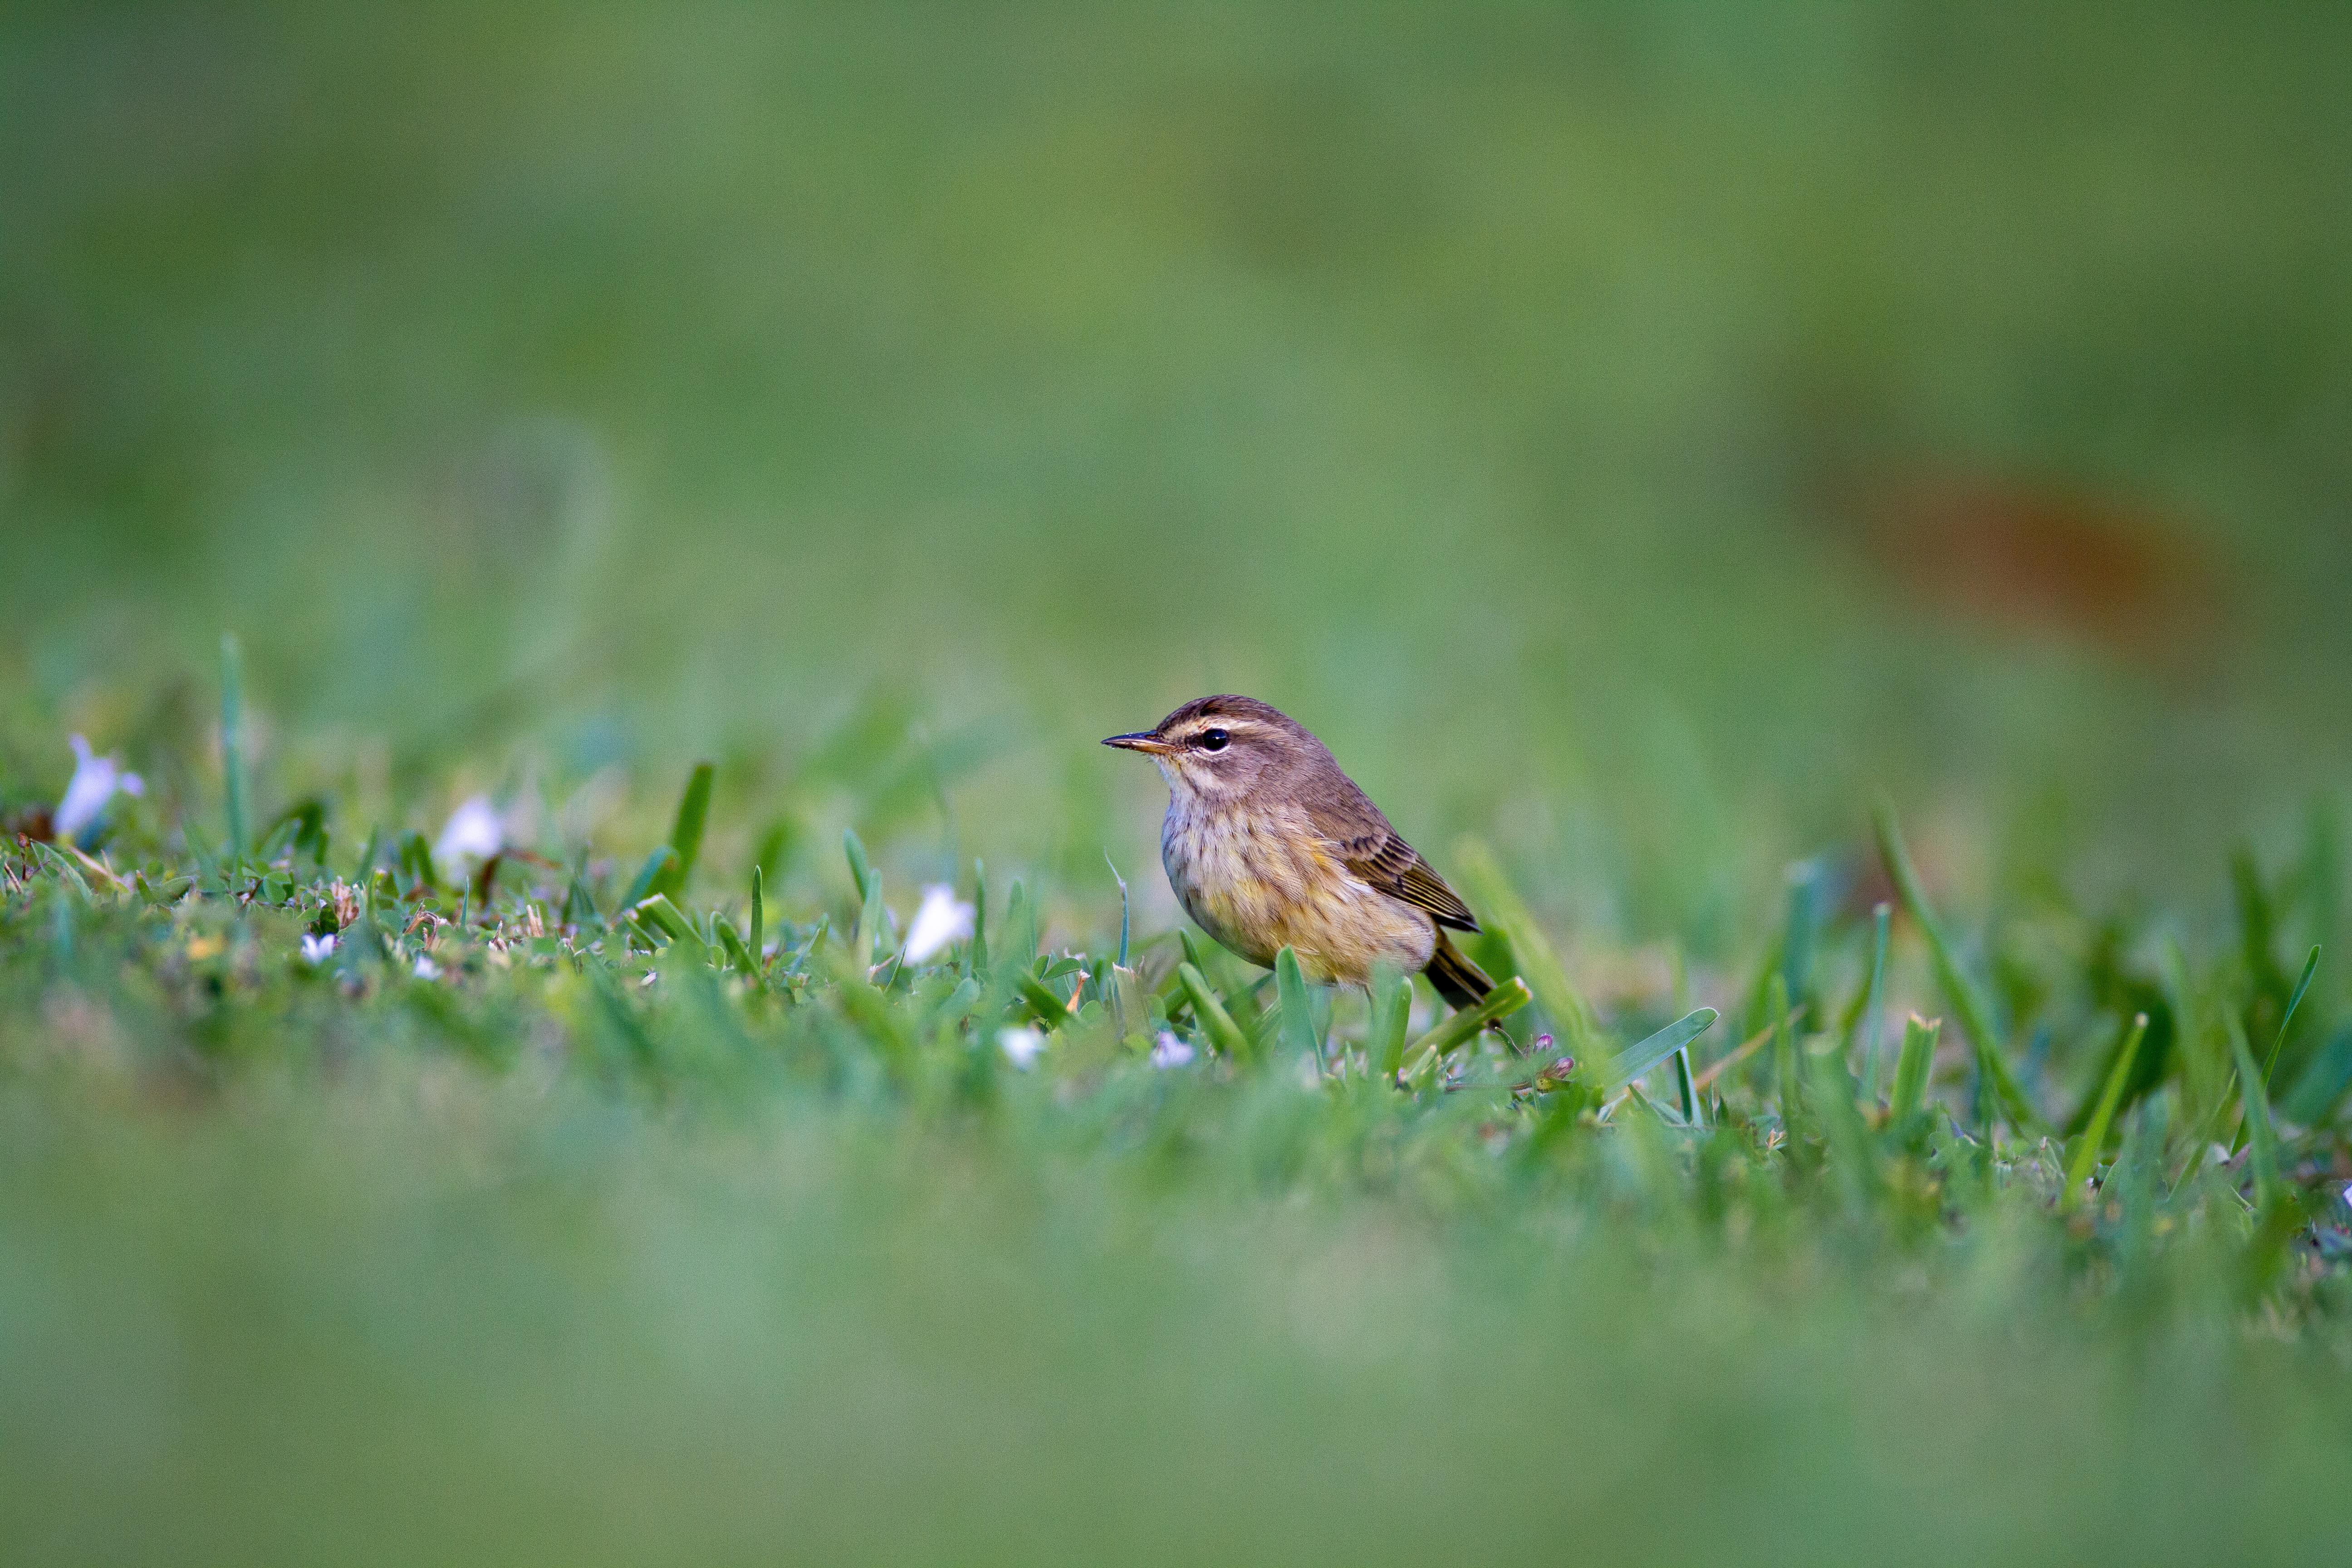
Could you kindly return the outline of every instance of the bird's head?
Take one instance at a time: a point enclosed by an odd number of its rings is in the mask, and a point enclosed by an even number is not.
[[[1319,767],[1338,766],[1322,744],[1298,724],[1267,704],[1242,696],[1222,695],[1197,699],[1178,708],[1152,730],[1108,737],[1103,744],[1141,752],[1153,758],[1178,800],[1212,805],[1238,801],[1271,784],[1286,783]]]

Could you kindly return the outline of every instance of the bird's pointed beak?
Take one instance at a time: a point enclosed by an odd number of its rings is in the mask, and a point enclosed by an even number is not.
[[[1156,756],[1170,754],[1177,749],[1160,739],[1155,732],[1145,731],[1116,735],[1105,739],[1102,743],[1108,746],[1139,752]]]

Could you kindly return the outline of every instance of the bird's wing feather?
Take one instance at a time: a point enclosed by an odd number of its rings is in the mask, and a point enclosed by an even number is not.
[[[1466,905],[1429,865],[1364,799],[1360,812],[1310,806],[1309,815],[1317,830],[1350,872],[1379,890],[1429,911],[1437,924],[1474,933],[1481,929]]]

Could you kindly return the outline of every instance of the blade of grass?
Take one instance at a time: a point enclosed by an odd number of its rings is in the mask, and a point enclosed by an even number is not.
[[[859,905],[850,941],[849,951],[852,960],[868,973],[879,961],[877,952],[883,912],[878,876],[859,837],[853,828],[844,830],[844,852],[858,894]]]
[[[69,969],[73,965],[76,954],[75,930],[77,910],[81,906],[74,900],[61,898],[55,901],[50,913],[52,948],[58,964]]]
[[[1829,1142],[1831,1170],[1852,1208],[1861,1212],[1868,1208],[1878,1192],[1880,1180],[1875,1149],[1855,1102],[1856,1086],[1840,1055],[1834,1050],[1805,1056],[1804,1062],[1811,1073],[1810,1100]]]
[[[976,975],[986,973],[990,969],[987,936],[987,913],[989,898],[983,861],[975,858],[974,927],[970,947],[970,973]]]
[[[2061,1209],[2070,1209],[2080,1205],[2112,1119],[2119,1104],[2149,1022],[2147,1013],[2139,1013],[2132,1019],[2123,1046],[2109,1074],[2081,1144],[2068,1168],[2065,1187],[2061,1202]]]
[[[755,965],[764,960],[764,926],[763,870],[756,862],[751,868],[748,945]]]
[[[2262,1078],[2263,1092],[2267,1100],[2271,1073],[2284,1042],[2295,1011],[2310,984],[2319,958],[2319,951],[2315,946],[2308,957],[2300,980],[2284,1011],[2268,1060],[2263,1066]],[[2252,1131],[2251,1120],[2242,1112],[2239,1125],[2229,1139],[2231,1154],[2245,1147]],[[2242,1035],[2243,1026],[2233,1010],[2230,1010],[2237,1033]]]
[[[1148,1041],[1150,1019],[1150,1000],[1138,974],[1131,969],[1113,966],[1105,990],[1118,1033],[1123,1038]]]
[[[1604,1095],[1639,1079],[1667,1058],[1679,1053],[1714,1025],[1719,1016],[1715,1008],[1700,1007],[1627,1048],[1593,1071],[1591,1080]]]
[[[1783,1126],[1793,1132],[1801,1113],[1801,1089],[1799,1080],[1798,1046],[1790,1015],[1790,996],[1782,973],[1776,972],[1769,978],[1767,1015],[1773,1029],[1773,1052],[1776,1096]]]
[[[1280,1035],[1286,1049],[1296,1056],[1313,1058],[1319,1077],[1326,1069],[1322,1037],[1316,1028],[1310,995],[1294,949],[1286,945],[1277,952],[1276,964]]]
[[[877,875],[861,904],[852,937],[851,952],[857,962],[870,969],[882,962],[883,928],[887,912]]]
[[[135,874],[134,879],[142,900],[151,905],[166,906],[176,901],[194,886],[194,879],[186,876],[164,879],[150,885],[144,872]]]
[[[1033,964],[1037,955],[1039,938],[1039,924],[1036,909],[1021,879],[1014,879],[1009,892],[1006,929],[1008,946],[1007,958],[1026,967]]]
[[[1696,1126],[1703,1124],[1699,1098],[1694,1083],[1687,1047],[1676,1049],[1674,1058],[1676,1080],[1677,1104],[1686,1125]]]
[[[1250,1055],[1256,1060],[1271,1060],[1284,1047],[1282,1012],[1277,1000],[1251,1012],[1244,1008],[1239,996],[1228,992],[1223,994],[1228,1005],[1228,1011],[1250,1040]],[[1272,973],[1268,971],[1267,982],[1275,980]]]
[[[668,845],[677,857],[660,874],[651,891],[682,897],[698,856],[704,833],[711,794],[714,771],[711,763],[699,763],[693,770],[679,803]]]
[[[730,962],[747,980],[757,981],[759,977],[759,965],[742,937],[739,936],[731,921],[722,918],[717,921],[715,929]]]
[[[1883,984],[1891,929],[1891,906],[1883,900],[1874,907],[1871,970],[1864,1000],[1866,1035],[1864,1056],[1863,1095],[1865,1100],[1874,1101],[1877,1098],[1882,1060],[1883,1027]]]
[[[2259,1206],[2267,1212],[2281,1194],[2277,1142],[2264,1089],[2242,1026],[2233,1008],[2224,1015],[2232,1054],[2235,1060]]]
[[[1890,1098],[1890,1120],[1896,1125],[1923,1110],[1941,1024],[1940,1018],[1933,1021],[1923,1020],[1915,1012],[1907,1020]]]
[[[1393,1079],[1401,1067],[1407,1037],[1412,992],[1409,979],[1397,968],[1384,963],[1375,966],[1370,987],[1370,1011],[1366,1040],[1367,1063],[1374,1076],[1382,1080]]]
[[[1034,973],[1024,968],[1013,971],[1013,981],[1017,992],[1037,1019],[1049,1032],[1067,1021],[1071,1015],[1071,1008]]]
[[[1177,978],[1212,1046],[1242,1065],[1248,1065],[1252,1059],[1248,1038],[1233,1020],[1209,985],[1201,970],[1190,961],[1178,964]]]
[[[676,857],[676,849],[665,843],[650,853],[623,900],[623,909],[633,909],[662,889],[664,874]]]
[[[1628,1127],[1639,1125],[1654,1133],[1677,1124],[1669,1121],[1664,1111],[1643,1093],[1638,1084],[1628,1084],[1623,1096],[1617,1103],[1633,1105],[1640,1111],[1638,1117],[1630,1115],[1622,1120]]]
[[[2014,1079],[2003,1057],[1990,1003],[1973,979],[1966,973],[1927,900],[1904,844],[1891,806],[1882,801],[1874,813],[1874,823],[1884,863],[1901,900],[1927,942],[1938,982],[1976,1055],[1979,1070],[2001,1110],[2020,1131],[2040,1130],[2041,1121]]]
[[[2321,948],[2315,944],[2311,950],[2302,973],[2283,1015],[2275,1038],[2263,1066],[2262,1081],[2266,1094],[2271,1077],[2296,1012],[2311,984],[2321,955]]]
[[[1115,963],[1118,969],[1129,968],[1129,957],[1130,915],[1128,886],[1105,849],[1104,856],[1106,862],[1119,889],[1121,903],[1121,920],[1118,950]]]
[[[397,846],[396,863],[415,887],[428,890],[438,887],[437,870],[433,860],[430,844],[420,832],[412,830],[402,835]]]
[[[853,876],[854,884],[861,906],[870,898],[876,879],[869,857],[860,838],[854,829],[845,829],[844,836],[844,852]]]
[[[1193,932],[1189,929],[1179,929],[1179,941],[1184,962],[1191,963],[1205,976],[1209,973],[1210,962]]]
[[[1703,1107],[1694,1076],[1689,1049],[1685,1046],[1675,1053],[1677,1105],[1686,1126],[1704,1126]],[[1690,991],[1685,956],[1679,940],[1670,940],[1667,946],[1671,1005],[1678,1016],[1687,1014],[1690,1010]]]
[[[601,929],[604,923],[602,915],[587,888],[587,850],[583,847],[574,864],[560,915],[561,922],[583,931]],[[374,879],[370,875],[366,880],[372,886]]]
[[[634,912],[641,925],[658,932],[669,942],[686,945],[689,951],[707,960],[709,948],[683,913],[665,894],[656,893],[634,906]]]
[[[1820,867],[1809,860],[1796,862],[1787,868],[1787,926],[1782,946],[1781,976],[1790,1000],[1801,1003],[1811,1000],[1813,958],[1820,919]]]
[[[85,900],[91,899],[91,889],[79,868],[60,851],[50,844],[36,839],[26,841],[36,860],[47,866]]]
[[[1425,1034],[1407,1053],[1411,1065],[1404,1069],[1409,1078],[1474,1038],[1486,1025],[1507,1016],[1533,1000],[1532,993],[1523,979],[1516,976],[1496,985],[1475,1008],[1454,1012]]]
[[[2233,1065],[2224,1077],[2221,1099],[2193,1129],[2189,1155],[2174,1185],[2176,1193],[2187,1190],[2201,1172],[2230,1108],[2231,1094],[2237,1084],[2239,1069]]]

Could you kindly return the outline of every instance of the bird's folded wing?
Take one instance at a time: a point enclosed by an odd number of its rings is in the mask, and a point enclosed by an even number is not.
[[[1347,869],[1374,888],[1428,911],[1439,925],[1475,933],[1481,929],[1466,905],[1413,848],[1385,825],[1349,837],[1330,833],[1327,825],[1318,822]]]

